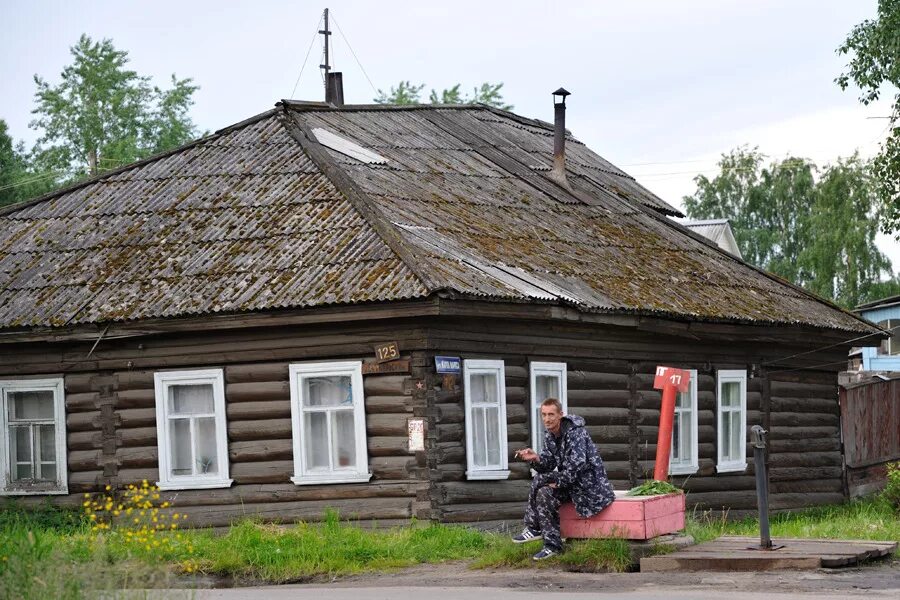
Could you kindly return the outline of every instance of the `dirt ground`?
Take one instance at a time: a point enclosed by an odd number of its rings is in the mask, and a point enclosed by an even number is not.
[[[533,591],[602,592],[619,592],[685,589],[722,589],[723,595],[730,591],[770,593],[842,593],[848,596],[866,594],[869,590],[887,591],[896,589],[900,598],[900,559],[889,557],[860,567],[803,571],[668,573],[573,573],[554,567],[540,566],[533,569],[514,569],[480,570],[470,569],[466,562],[454,562],[435,565],[424,565],[392,573],[359,575],[329,580],[335,585],[344,587],[463,586],[521,589]],[[324,579],[315,583],[326,583]]]

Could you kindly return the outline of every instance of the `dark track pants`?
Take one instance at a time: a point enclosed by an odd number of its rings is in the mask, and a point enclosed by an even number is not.
[[[561,504],[570,500],[568,491],[558,488],[552,488],[547,485],[547,475],[537,473],[533,478],[524,520],[525,526],[534,533],[540,532],[543,536],[544,546],[555,551],[562,551],[562,543],[560,535],[560,527],[559,508]]]

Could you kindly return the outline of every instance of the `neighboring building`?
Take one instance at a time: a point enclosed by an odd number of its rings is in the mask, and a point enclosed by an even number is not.
[[[520,518],[531,477],[527,465],[511,460],[513,450],[537,442],[536,406],[549,395],[559,395],[570,411],[584,416],[617,488],[633,486],[653,471],[660,393],[652,387],[656,364],[692,369],[693,385],[678,401],[672,472],[694,506],[731,509],[733,516],[756,509],[754,478],[746,439],[749,426],[760,422],[769,432],[770,504],[776,511],[843,500],[836,362],[846,358],[850,339],[880,332],[869,323],[722,251],[708,240],[668,220],[679,212],[564,132],[561,118],[554,126],[484,106],[343,106],[283,101],[276,108],[172,151],[0,212],[0,493],[77,504],[80,494],[144,479],[159,483],[196,524],[222,525],[249,513],[271,520],[319,519],[327,507],[387,525],[412,516],[451,523]],[[566,148],[552,157],[554,130]]]
[[[900,295],[897,295],[868,303],[858,306],[855,310],[860,316],[876,324],[883,329],[891,330],[891,336],[881,341],[880,346],[861,348],[861,371],[891,371],[900,372]]]
[[[682,221],[681,225],[705,237],[713,242],[721,249],[741,259],[742,256],[728,219],[712,219],[709,220]]]

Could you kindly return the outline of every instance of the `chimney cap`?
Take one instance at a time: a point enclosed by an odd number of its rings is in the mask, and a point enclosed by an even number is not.
[[[571,93],[563,88],[564,87],[560,87],[560,88],[552,93],[553,96],[561,96],[564,98],[569,95],[571,95]]]

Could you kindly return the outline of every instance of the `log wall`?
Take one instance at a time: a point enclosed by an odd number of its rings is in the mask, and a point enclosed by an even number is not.
[[[513,459],[512,451],[530,444],[530,398],[528,366],[531,361],[567,362],[569,411],[584,417],[616,489],[628,489],[651,475],[655,454],[660,393],[652,388],[655,366],[663,364],[698,370],[699,472],[673,480],[688,491],[688,503],[702,509],[730,509],[736,517],[756,509],[752,455],[748,447],[748,467],[743,473],[716,473],[716,370],[746,369],[748,376],[747,425],[761,424],[770,431],[769,463],[773,510],[782,510],[842,500],[836,376],[835,372],[766,369],[767,362],[806,349],[817,341],[800,338],[794,345],[748,336],[737,326],[729,336],[678,335],[612,325],[435,316],[366,323],[322,324],[156,334],[109,340],[73,342],[0,344],[0,376],[65,376],[70,497],[52,497],[53,502],[78,504],[80,493],[158,477],[153,374],[156,370],[218,367],[224,369],[231,489],[187,490],[168,494],[178,508],[188,508],[194,524],[222,526],[243,515],[258,514],[273,522],[320,518],[326,506],[337,508],[342,514],[387,523],[412,516],[450,522],[480,523],[521,518],[531,476],[526,465]],[[296,486],[289,479],[293,473],[288,368],[289,363],[319,360],[370,359],[374,343],[395,340],[411,366],[409,373],[364,376],[367,440],[372,481],[367,484]],[[467,481],[463,390],[460,378],[440,376],[434,371],[434,354],[505,360],[510,478],[505,481]],[[407,449],[407,418],[426,418],[426,451],[413,455]],[[841,349],[806,356],[807,364],[824,364],[840,356]],[[44,501],[35,496],[23,502]]]
[[[749,428],[756,423],[770,431],[770,505],[773,512],[843,501],[836,372],[812,371],[769,372],[760,364],[790,354],[792,348],[767,344],[675,340],[630,331],[627,338],[608,328],[587,336],[575,328],[556,326],[547,328],[504,326],[500,332],[496,324],[480,323],[476,328],[461,322],[453,328],[434,330],[438,354],[459,355],[462,359],[503,358],[506,368],[510,477],[508,481],[465,481],[466,460],[463,415],[463,392],[459,381],[437,380],[435,395],[433,453],[429,461],[434,488],[432,501],[435,517],[452,522],[474,522],[521,518],[528,492],[529,471],[511,453],[530,443],[530,399],[528,365],[532,360],[568,363],[568,410],[583,417],[616,489],[626,489],[652,477],[658,430],[660,391],[652,389],[656,365],[663,364],[698,370],[698,472],[689,476],[673,476],[673,482],[687,491],[691,509],[726,511],[736,518],[756,511],[755,477]],[[724,369],[747,370],[747,468],[740,472],[717,473],[716,371]]]
[[[368,484],[297,486],[290,481],[294,471],[288,365],[293,362],[321,360],[374,360],[373,344],[387,340],[398,341],[405,360],[422,363],[411,349],[424,346],[422,331],[408,327],[400,336],[397,330],[358,327],[261,330],[250,332],[216,332],[203,335],[159,336],[139,341],[103,341],[86,361],[89,349],[74,344],[51,357],[71,357],[69,362],[50,363],[47,353],[37,353],[30,363],[19,354],[14,366],[20,371],[65,376],[69,495],[50,497],[54,503],[78,505],[83,493],[159,479],[154,382],[154,372],[165,369],[220,368],[224,369],[229,471],[234,484],[226,489],[168,491],[162,495],[178,510],[188,513],[190,524],[201,526],[226,526],[239,517],[257,515],[274,522],[321,519],[327,507],[336,509],[345,517],[389,523],[414,516],[431,517],[424,452],[418,457],[408,451],[407,418],[424,414],[424,394],[414,383],[412,373],[363,375],[369,469],[373,476]],[[0,373],[10,372],[11,356],[0,353]],[[22,499],[26,504],[44,500],[37,496]],[[100,368],[66,373],[87,366]]]

